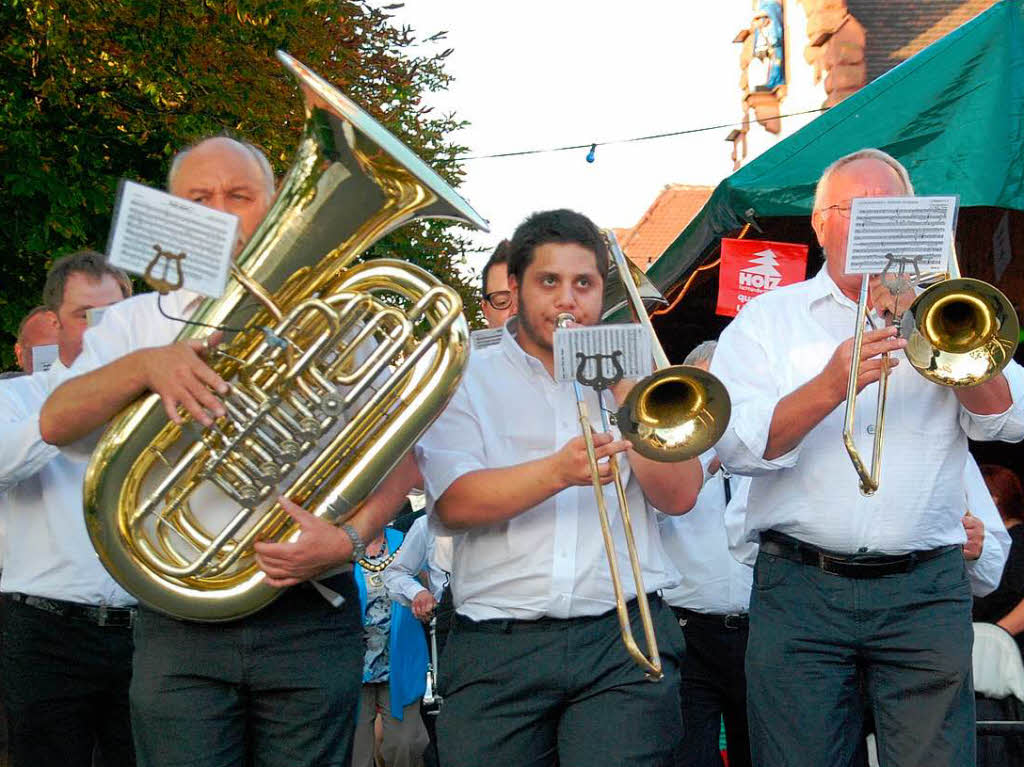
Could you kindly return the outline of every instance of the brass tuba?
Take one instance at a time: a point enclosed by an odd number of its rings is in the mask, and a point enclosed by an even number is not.
[[[280,592],[266,584],[251,548],[256,540],[293,541],[300,531],[275,501],[282,493],[331,523],[345,520],[397,464],[441,410],[456,387],[468,355],[468,331],[458,294],[419,267],[396,260],[376,260],[349,266],[384,235],[415,218],[447,218],[486,230],[486,223],[438,175],[355,104],[298,61],[279,51],[278,58],[298,81],[305,98],[306,126],[293,164],[268,215],[236,261],[225,296],[203,301],[192,322],[239,329],[224,349],[213,352],[209,363],[232,387],[223,400],[227,414],[208,429],[188,421],[181,427],[166,419],[159,396],[150,393],[127,408],[108,427],[91,459],[84,484],[86,526],[98,555],[110,574],[142,603],[175,617],[202,621],[225,621],[256,612]],[[184,325],[178,340],[199,338],[210,331],[197,324]]]

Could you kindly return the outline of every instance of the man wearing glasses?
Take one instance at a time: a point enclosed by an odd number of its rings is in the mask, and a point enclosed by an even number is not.
[[[485,265],[482,272],[482,282],[483,298],[481,306],[485,319],[489,328],[499,328],[504,325],[506,320],[516,312],[513,306],[513,295],[508,286],[508,279],[507,268],[509,245],[508,240],[503,240],[496,248]]]
[[[741,538],[760,545],[753,575],[745,665],[752,763],[774,767],[851,764],[858,749],[864,712],[869,707],[876,725],[880,764],[965,766],[975,764],[975,714],[972,674],[971,586],[964,560],[965,463],[971,439],[1019,441],[1024,437],[1024,371],[1013,361],[993,379],[969,388],[937,387],[904,363],[906,342],[886,320],[894,302],[873,291],[871,309],[879,329],[865,332],[855,389],[865,389],[855,434],[862,452],[873,438],[874,404],[885,351],[891,353],[884,472],[878,493],[862,497],[841,437],[851,358],[861,275],[845,272],[850,202],[856,198],[913,195],[911,180],[901,163],[879,150],[867,149],[845,156],[825,170],[817,188],[811,223],[825,256],[825,266],[812,279],[766,293],[749,302],[721,336],[711,366],[732,397],[732,418],[715,450],[730,472],[751,476]]]

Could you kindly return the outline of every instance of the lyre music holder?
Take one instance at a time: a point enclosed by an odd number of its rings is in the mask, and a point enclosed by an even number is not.
[[[576,370],[576,379],[580,384],[594,389],[600,392],[610,388],[622,380],[624,373],[622,362],[623,350],[616,350],[609,354],[596,353],[590,356],[581,352],[575,353],[578,362]],[[588,379],[586,373],[587,364],[592,361],[594,362],[594,375]],[[612,368],[611,376],[605,376],[605,361],[610,361]]]

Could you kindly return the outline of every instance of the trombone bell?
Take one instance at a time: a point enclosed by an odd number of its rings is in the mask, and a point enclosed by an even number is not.
[[[940,282],[919,295],[904,315],[901,325],[901,334],[909,341],[905,351],[909,362],[926,378],[941,385],[962,388],[981,384],[998,374],[1012,358],[1019,336],[1019,323],[1015,309],[1003,293],[990,284],[972,278],[959,278]]]
[[[666,462],[682,461],[700,455],[722,436],[729,420],[731,406],[727,391],[718,378],[696,367],[676,365],[658,371],[634,386],[617,414],[617,423],[624,438],[629,440],[638,453],[649,459]]]
[[[607,243],[611,266],[605,287],[603,319],[622,306],[628,306],[633,318],[643,326],[651,338],[656,372],[635,384],[616,416],[616,422],[623,437],[631,442],[635,450],[648,459],[664,462],[676,462],[695,457],[709,449],[724,433],[730,419],[731,403],[727,390],[716,376],[693,366],[671,365],[659,342],[647,311],[647,304],[659,301],[667,303],[643,272],[625,257],[611,229],[601,231]],[[622,304],[615,304],[613,298],[621,292],[624,296]]]

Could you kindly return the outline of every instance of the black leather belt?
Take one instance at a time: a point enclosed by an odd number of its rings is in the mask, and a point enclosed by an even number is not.
[[[102,605],[95,606],[11,592],[3,594],[9,600],[70,619],[88,622],[101,627],[129,628],[133,627],[136,612],[135,608],[121,608]]]
[[[816,567],[826,573],[852,578],[874,578],[909,572],[917,565],[959,548],[956,544],[901,555],[847,554],[825,550],[776,531],[771,530],[761,533],[760,552]]]
[[[749,615],[745,613],[736,613],[722,614],[702,613],[684,608],[672,607],[673,611],[683,626],[683,622],[706,625],[716,628],[722,628],[732,631],[749,628]]]
[[[563,619],[546,616],[535,619],[487,619],[476,621],[457,612],[452,615],[452,623],[455,630],[470,631],[478,631],[488,633],[508,633],[562,630],[569,625],[577,627],[602,620],[615,613],[614,609],[598,615],[578,616]],[[647,600],[653,609],[662,600],[658,593],[650,593]],[[635,598],[627,601],[627,609],[632,609],[636,607],[637,602]]]

